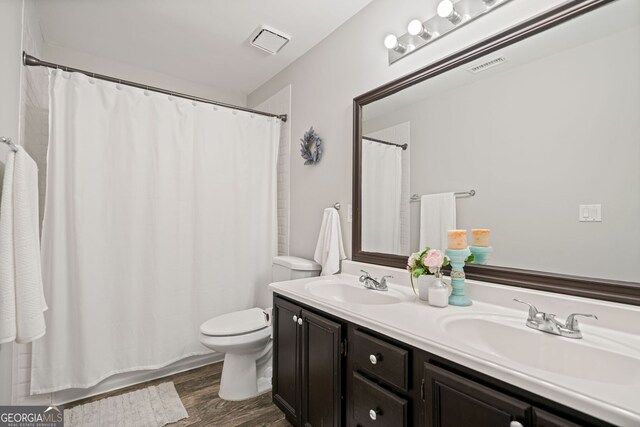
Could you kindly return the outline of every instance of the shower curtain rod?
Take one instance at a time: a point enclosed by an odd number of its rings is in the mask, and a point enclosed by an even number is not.
[[[134,82],[99,74],[54,63],[43,61],[23,51],[23,64],[26,66],[42,66],[56,69],[60,69],[67,72],[74,72],[83,74],[98,79],[134,87],[182,98],[210,104],[234,110],[238,110],[265,116],[278,118],[283,122],[287,122],[287,114],[280,115],[229,104],[185,94],[160,88],[150,86]]]
[[[390,142],[378,139],[367,137],[362,137],[362,139],[364,139],[383,144],[387,145],[396,146],[402,148],[402,150],[406,150],[408,148],[408,144],[397,144]]]

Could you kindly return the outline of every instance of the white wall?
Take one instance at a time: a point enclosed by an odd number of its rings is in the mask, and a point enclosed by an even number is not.
[[[318,165],[305,167],[296,149],[291,152],[291,231],[290,252],[294,255],[312,257],[317,239],[323,209],[340,200],[344,207],[351,202],[352,169],[352,104],[353,98],[386,82],[422,67],[434,61],[561,3],[563,0],[514,0],[491,13],[390,66],[387,63],[387,53],[382,42],[387,33],[403,34],[409,21],[414,18],[426,19],[434,14],[437,0],[375,0],[311,50],[273,78],[248,96],[248,106],[257,105],[287,85],[292,85],[292,140],[297,141],[312,124],[326,144],[324,157]],[[351,224],[346,224],[346,208],[341,214],[346,250],[351,253]]]
[[[638,46],[640,27],[635,26],[525,64],[491,74],[478,74],[472,83],[446,91],[364,122],[365,134],[410,120],[412,141],[411,195],[476,189],[476,197],[457,200],[457,226],[462,229],[491,228],[494,249],[490,264],[599,278],[640,282],[640,271],[635,260],[640,259],[640,228],[636,225],[640,214],[640,145],[637,138],[640,133],[640,53]],[[578,222],[579,204],[602,204],[603,222]],[[419,202],[412,205],[412,235],[419,234]],[[577,253],[577,248],[591,248],[599,253],[597,263],[591,255]],[[523,54],[530,47],[522,44],[523,49],[511,52]],[[626,182],[624,190],[618,188]]]
[[[218,88],[199,84],[151,70],[137,67],[124,63],[55,45],[46,43],[42,55],[39,59],[80,69],[152,86],[200,97],[240,106],[246,106],[246,95],[241,93],[223,88]],[[171,57],[166,59],[171,62]]]
[[[19,142],[19,113],[20,91],[20,72],[22,25],[22,1],[12,0],[0,0],[0,26],[1,30],[0,45],[0,136],[11,137],[14,141]],[[12,368],[14,347],[13,343],[0,344],[0,405],[11,405],[13,378]],[[0,144],[0,158],[3,162],[7,152],[6,144]],[[4,171],[3,165],[0,161],[0,177]]]

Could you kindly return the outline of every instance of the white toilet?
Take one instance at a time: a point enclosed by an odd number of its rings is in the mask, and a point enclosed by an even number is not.
[[[271,322],[271,309],[250,308],[251,309],[228,313],[208,320],[200,326],[200,342],[208,348],[225,354],[219,394],[222,399],[234,401],[247,399],[271,390],[272,361]],[[322,267],[313,261],[291,256],[278,256],[273,259],[272,270],[272,281],[276,282],[318,276]]]

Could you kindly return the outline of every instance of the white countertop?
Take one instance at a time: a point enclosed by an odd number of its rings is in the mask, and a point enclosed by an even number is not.
[[[640,426],[640,307],[472,281],[467,281],[468,294],[474,302],[472,306],[437,308],[417,299],[408,285],[408,275],[402,270],[349,262],[343,266],[343,271],[355,273],[363,266],[378,277],[383,274],[392,274],[400,279],[390,284],[391,294],[404,296],[399,303],[374,305],[342,302],[317,296],[309,291],[309,285],[343,283],[347,286],[360,286],[356,274],[343,274],[273,283],[269,286],[274,292],[375,331],[562,404],[616,425],[625,426]],[[563,354],[557,353],[559,365],[568,366],[574,375],[566,375],[562,368],[552,372],[521,361],[509,359],[487,347],[481,348],[469,344],[463,339],[446,331],[445,327],[450,320],[466,316],[491,319],[500,323],[502,318],[517,330],[519,338],[535,340],[537,349],[548,358],[550,352],[556,352],[557,346],[575,345],[581,357],[571,360],[562,360]],[[568,314],[576,312],[596,313],[600,319],[579,319],[584,338],[575,340],[544,333],[526,327],[527,308],[512,301],[513,297],[534,303],[542,311],[557,314],[562,321]],[[612,352],[626,362],[625,369],[612,367],[601,349]],[[605,364],[608,370],[606,375],[600,373]]]

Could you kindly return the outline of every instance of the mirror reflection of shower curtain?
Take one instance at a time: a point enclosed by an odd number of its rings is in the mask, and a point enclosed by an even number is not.
[[[395,146],[364,140],[362,140],[362,236],[361,240],[362,250],[369,252],[375,252],[401,254],[401,210],[402,188],[402,149]]]
[[[145,94],[143,90],[87,78],[83,75],[57,72],[50,77],[50,124],[46,200],[42,237],[43,276],[49,309],[47,313],[47,334],[33,345],[31,393],[42,393],[71,388],[87,388],[116,373],[159,368],[188,356],[211,352],[198,342],[199,324],[214,316],[255,306],[255,287],[268,285],[271,277],[271,261],[277,250],[276,187],[276,168],[280,123],[273,118],[228,110],[155,93]]]

